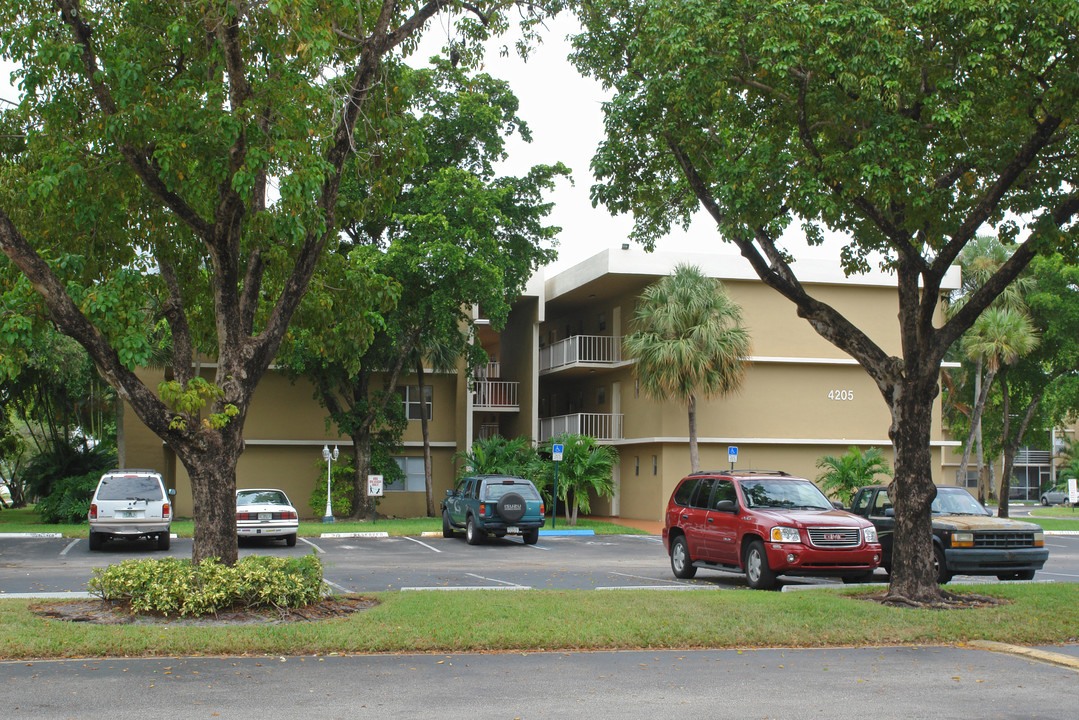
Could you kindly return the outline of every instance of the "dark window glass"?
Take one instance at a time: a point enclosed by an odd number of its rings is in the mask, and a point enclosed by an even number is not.
[[[717,481],[711,504],[712,509],[716,509],[720,501],[727,500],[734,502],[737,508],[737,501],[736,494],[732,481],[720,479]]]
[[[715,478],[701,478],[696,491],[691,501],[691,506],[699,508],[708,508],[711,492],[716,480]]]
[[[97,496],[98,500],[138,500],[159,501],[164,499],[163,493],[160,482],[156,477],[121,477],[115,476],[102,479]]]
[[[697,484],[697,479],[689,479],[682,482],[676,490],[674,496],[674,503],[680,506],[689,506],[690,501]]]

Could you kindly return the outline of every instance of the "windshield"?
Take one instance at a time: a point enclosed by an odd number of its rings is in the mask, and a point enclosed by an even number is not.
[[[961,488],[937,488],[937,495],[931,505],[932,514],[957,515],[968,515],[987,516],[991,514],[968,492]]]
[[[161,501],[164,497],[160,481],[155,477],[133,476],[107,476],[101,480],[97,494],[97,500],[102,501],[133,500]]]
[[[511,492],[515,492],[522,496],[525,500],[540,500],[538,493],[531,484],[518,482],[516,483],[505,483],[497,481],[486,485],[485,500],[498,500],[504,495]]]
[[[833,509],[831,504],[823,493],[812,483],[807,481],[746,479],[739,482],[747,506],[753,508],[817,509],[826,510]]]
[[[237,506],[256,505],[270,504],[271,505],[290,505],[289,501],[282,491],[274,490],[259,490],[257,491],[242,491],[237,493]]]

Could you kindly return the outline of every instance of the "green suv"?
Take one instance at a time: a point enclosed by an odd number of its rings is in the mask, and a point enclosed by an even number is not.
[[[540,494],[532,482],[524,478],[502,475],[480,475],[461,478],[454,490],[448,490],[442,503],[443,537],[453,537],[456,529],[464,528],[466,541],[472,545],[480,544],[488,534],[500,537],[507,535],[521,535],[525,544],[535,544],[538,540],[539,530],[545,523],[545,508]]]

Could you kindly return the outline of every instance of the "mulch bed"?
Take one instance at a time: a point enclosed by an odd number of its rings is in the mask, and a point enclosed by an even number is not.
[[[246,610],[238,609],[222,611],[212,615],[196,617],[149,615],[132,612],[126,604],[97,599],[43,602],[29,606],[30,611],[42,617],[71,622],[112,625],[120,624],[194,626],[279,624],[316,621],[342,618],[374,607],[378,602],[369,598],[334,597],[325,599],[318,603],[299,608],[271,608],[259,610]]]

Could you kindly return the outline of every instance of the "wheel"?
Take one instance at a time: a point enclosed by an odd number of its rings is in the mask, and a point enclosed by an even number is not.
[[[770,570],[764,545],[759,541],[754,541],[747,547],[745,558],[745,570],[749,587],[756,589],[773,589],[776,585],[776,575]]]
[[[165,531],[157,534],[156,541],[156,546],[158,550],[164,551],[169,549],[171,544],[171,536],[169,531]]]
[[[287,547],[294,547],[297,542],[297,534],[293,533],[285,536],[285,542]]]
[[[526,509],[526,504],[524,499],[519,493],[511,492],[504,495],[497,501],[496,506],[498,515],[503,518],[506,522],[511,524],[516,522],[524,516]]]
[[[938,584],[945,584],[949,582],[953,576],[947,569],[943,550],[938,546],[934,545],[934,569],[936,573]]]
[[[442,517],[442,533],[444,538],[452,538],[455,534],[450,521],[448,511],[443,510]]]
[[[529,530],[524,531],[522,535],[524,543],[529,545],[533,545],[538,542],[539,534],[539,530],[538,528]]]
[[[684,536],[679,535],[672,541],[671,546],[670,556],[672,571],[675,577],[683,579],[690,579],[695,576],[697,569],[694,565],[688,551],[688,547]]]
[[[476,525],[474,517],[470,515],[467,519],[465,531],[466,541],[469,545],[477,545],[483,543],[483,533]]]
[[[91,530],[88,536],[89,551],[98,551],[103,547],[104,539],[101,533],[97,533]]]
[[[1043,495],[1040,500],[1041,504],[1044,506],[1048,506],[1049,504],[1048,499],[1047,497]]]

